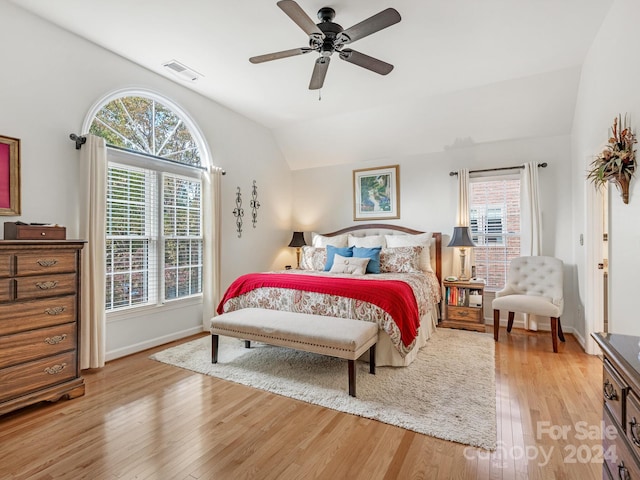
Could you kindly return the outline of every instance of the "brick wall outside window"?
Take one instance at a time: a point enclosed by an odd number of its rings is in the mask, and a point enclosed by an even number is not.
[[[506,280],[506,275],[511,259],[520,256],[520,179],[508,178],[502,178],[482,179],[481,181],[471,180],[469,202],[471,213],[471,225],[474,240],[478,246],[474,250],[476,277],[486,279],[486,291],[496,291],[503,288]]]

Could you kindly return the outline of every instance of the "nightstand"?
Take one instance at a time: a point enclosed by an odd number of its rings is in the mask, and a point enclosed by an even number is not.
[[[485,327],[483,313],[483,295],[485,284],[484,282],[470,281],[443,281],[444,290],[443,303],[443,316],[439,326],[443,327],[464,329],[485,332]]]

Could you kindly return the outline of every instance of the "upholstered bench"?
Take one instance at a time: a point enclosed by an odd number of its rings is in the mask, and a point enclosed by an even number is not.
[[[255,308],[246,308],[223,314],[212,318],[211,323],[212,345],[212,363],[218,363],[219,335],[234,337],[245,340],[245,345],[248,349],[252,340],[268,344],[336,357],[348,360],[349,395],[356,397],[355,361],[369,349],[370,373],[375,375],[375,347],[378,336],[378,324],[365,321]]]

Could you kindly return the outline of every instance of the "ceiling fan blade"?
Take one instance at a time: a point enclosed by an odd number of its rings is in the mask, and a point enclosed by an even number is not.
[[[248,60],[252,63],[255,64],[274,60],[304,54],[313,51],[313,49],[306,47],[298,48],[282,51],[252,57]]]
[[[341,59],[372,71],[381,75],[386,75],[393,70],[394,66],[388,63],[362,53],[349,49],[344,49],[338,53]]]
[[[394,8],[388,8],[343,31],[340,36],[344,44],[353,42],[395,24],[401,21],[401,16]]]
[[[309,36],[316,35],[321,38],[325,37],[323,33],[313,21],[295,1],[291,0],[282,0],[277,2],[277,4],[284,12],[288,16]]]
[[[314,90],[322,88],[327,71],[330,61],[330,57],[321,56],[316,60],[309,86],[309,90]]]

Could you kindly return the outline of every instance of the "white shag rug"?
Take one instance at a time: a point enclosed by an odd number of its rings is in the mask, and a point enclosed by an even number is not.
[[[357,362],[356,399],[348,395],[347,361],[335,358],[252,342],[250,349],[246,349],[242,340],[220,336],[218,364],[211,364],[211,337],[204,337],[154,354],[150,358],[165,363],[340,411],[376,420],[435,437],[490,450],[496,449],[495,349],[492,336],[480,333],[439,328],[409,367],[376,367],[376,375],[369,374],[369,363]]]

